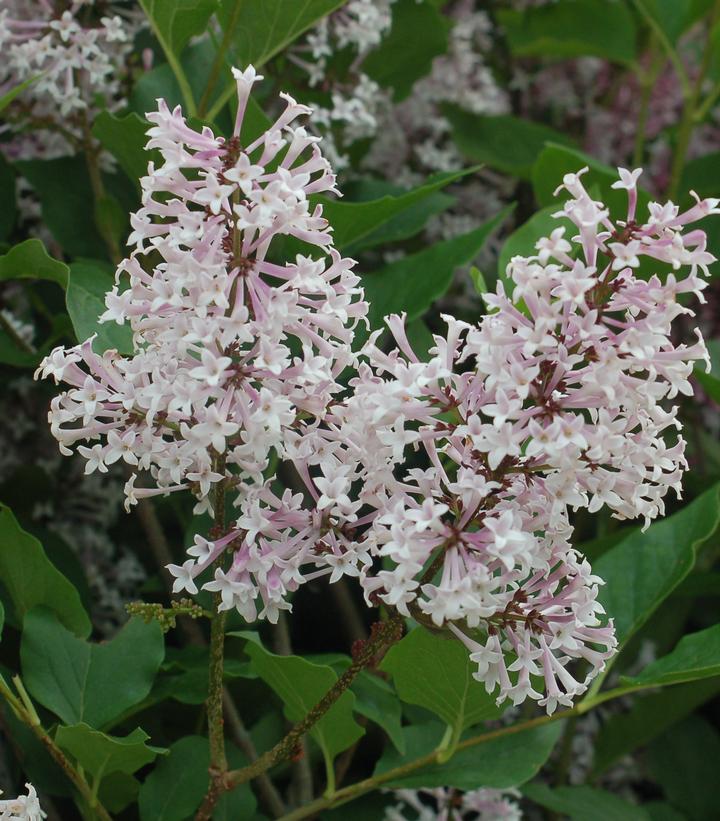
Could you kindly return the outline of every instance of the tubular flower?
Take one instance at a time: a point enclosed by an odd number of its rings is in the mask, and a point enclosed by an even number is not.
[[[408,789],[396,790],[393,794],[399,803],[386,808],[383,821],[408,821],[406,813],[410,812],[416,821],[482,821],[520,821],[522,814],[519,806],[514,799],[520,799],[520,793],[514,789],[503,790],[488,788],[484,788],[463,792],[450,788],[441,788],[414,790]]]
[[[703,341],[675,346],[669,336],[673,318],[692,311],[676,300],[681,293],[701,296],[706,268],[715,259],[706,251],[703,231],[685,229],[688,224],[718,210],[716,200],[702,200],[682,215],[674,204],[651,203],[644,223],[636,220],[638,172],[621,171],[617,186],[628,190],[629,208],[624,220],[612,222],[607,207],[589,197],[578,173],[566,176],[562,187],[569,196],[558,215],[575,224],[578,234],[566,240],[562,227],[538,243],[536,256],[513,258],[508,267],[511,294],[502,283],[486,300],[491,310],[475,327],[446,316],[447,336],[437,336],[427,362],[418,359],[407,340],[402,316],[386,318],[398,348],[387,354],[377,347],[377,331],[364,348],[369,361],[361,366],[349,402],[332,410],[336,420],[326,431],[328,456],[320,464],[323,478],[314,482],[327,509],[345,520],[346,564],[359,573],[368,603],[382,602],[431,627],[447,627],[465,643],[489,692],[499,690],[498,701],[536,699],[551,712],[584,691],[616,648],[612,623],[602,625],[597,592],[602,580],[592,574],[589,563],[571,547],[570,510],[609,508],[617,518],[643,517],[646,524],[662,513],[664,496],[671,487],[678,493],[685,462],[674,397],[691,392],[689,378],[694,360],[708,360]],[[576,659],[585,659],[588,672],[576,678],[568,667]],[[639,275],[645,265],[667,269],[663,277]],[[354,511],[348,511],[347,497],[354,498]]]
[[[40,803],[35,789],[32,784],[28,783],[25,786],[28,791],[28,795],[22,795],[12,799],[0,800],[0,820],[15,821],[40,821],[48,816],[41,808]]]
[[[187,125],[178,106],[172,113],[161,99],[157,112],[149,114],[148,148],[158,150],[163,162],[142,179],[142,207],[131,217],[133,253],[117,267],[117,286],[107,294],[102,320],[131,326],[135,353],[127,358],[114,350],[94,353],[91,340],[67,350],[55,349],[37,371],[70,387],[53,400],[48,420],[64,454],[74,445],[86,461],[87,474],[122,460],[134,471],[126,487],[126,507],[145,497],[189,489],[198,499],[196,511],[211,511],[215,492],[233,490],[238,519],[212,542],[197,540],[183,566],[170,566],[177,590],[196,591],[195,578],[217,560],[215,578],[203,585],[222,594],[222,608],[235,606],[249,619],[255,618],[255,600],[259,594],[266,603],[262,614],[275,619],[287,593],[302,581],[301,564],[322,562],[312,550],[323,529],[323,513],[303,509],[301,494],[276,496],[265,478],[274,457],[285,458],[289,444],[296,448],[297,430],[302,419],[309,436],[340,390],[338,375],[355,360],[351,348],[355,325],[367,311],[352,264],[333,248],[331,232],[320,205],[310,205],[310,194],[335,191],[334,177],[317,144],[295,120],[311,111],[283,93],[286,109],[264,134],[247,139],[243,131],[244,113],[253,83],[260,79],[252,68],[235,72],[239,109],[232,138],[217,137],[207,126],[199,133]],[[277,240],[284,237],[301,243],[306,252],[288,263],[277,262]],[[151,485],[135,486],[139,472],[150,473]],[[226,548],[233,560],[223,561]]]

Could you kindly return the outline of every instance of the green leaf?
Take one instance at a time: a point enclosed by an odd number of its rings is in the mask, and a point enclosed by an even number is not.
[[[493,218],[471,232],[438,243],[422,251],[405,257],[379,270],[363,277],[363,286],[370,305],[369,316],[371,328],[381,328],[384,315],[405,310],[409,322],[421,316],[435,300],[444,294],[451,282],[453,274],[457,268],[472,261],[483,247],[489,236],[504,220],[515,206],[510,205]]]
[[[650,741],[720,692],[720,679],[715,678],[667,688],[635,699],[630,711],[612,715],[605,719],[595,740],[592,777],[596,777],[625,755]]]
[[[566,239],[574,236],[577,230],[573,223],[565,217],[557,218],[551,216],[559,211],[558,203],[539,210],[534,214],[508,237],[504,243],[500,252],[498,262],[498,277],[507,282],[506,273],[507,266],[513,256],[529,256],[537,253],[535,246],[538,240],[543,237],[549,236],[552,231],[561,226],[566,228],[565,235]]]
[[[523,786],[522,792],[525,796],[541,806],[567,817],[572,821],[635,821],[650,821],[650,816],[643,808],[632,804],[616,795],[606,791],[587,786],[571,786],[552,789],[544,783],[534,783]]]
[[[105,258],[106,247],[96,228],[94,218],[94,196],[84,158],[79,157],[64,157],[48,160],[35,160],[19,161],[14,164],[23,176],[27,178],[40,200],[43,221],[55,239],[68,255],[98,258]]]
[[[720,403],[720,339],[706,341],[711,360],[711,369],[709,373],[705,373],[705,367],[704,363],[696,363],[694,370],[694,375],[703,388],[716,403]]]
[[[636,54],[636,27],[634,18],[626,3],[603,0],[559,0],[543,6],[527,8],[523,11],[503,10],[498,11],[498,19],[505,31],[510,49],[515,56],[547,56],[555,59],[594,56],[625,64],[632,63]]]
[[[15,224],[17,214],[16,199],[16,187],[14,171],[3,155],[0,154],[0,240],[6,240],[11,234]]]
[[[677,513],[653,524],[644,532],[634,532],[602,556],[594,567],[594,572],[606,582],[599,590],[599,600],[615,623],[616,634],[621,647],[644,624],[659,605],[680,583],[693,568],[698,548],[713,534],[720,520],[720,508],[718,504],[718,486],[714,486]]]
[[[162,748],[147,746],[146,741],[150,738],[141,728],[137,728],[125,737],[112,736],[94,729],[84,722],[75,725],[58,727],[55,736],[56,743],[74,758],[79,765],[94,778],[102,778],[113,773],[120,772],[130,775],[154,760],[156,756],[169,752]]]
[[[483,684],[475,680],[472,675],[474,667],[465,648],[457,639],[438,636],[418,626],[388,651],[381,665],[381,669],[391,674],[397,691],[402,700],[428,709],[440,717],[453,731],[449,740],[450,748],[458,741],[463,731],[472,725],[501,716],[505,708],[496,706],[496,698],[487,693]]]
[[[717,763],[720,759],[720,735],[710,723],[698,716],[692,716],[655,740],[646,752],[650,771],[663,789],[668,800],[690,821],[706,821],[717,816],[717,794],[715,785],[717,778]]]
[[[61,625],[47,608],[36,608],[25,616],[21,648],[23,676],[26,687],[36,700],[56,714],[67,724],[86,723],[96,728],[104,728],[148,695],[164,655],[164,642],[161,629],[155,621],[148,624],[138,618],[133,618],[108,642],[99,644],[91,643],[76,637]]]
[[[0,504],[0,578],[9,596],[18,619],[22,620],[27,612],[38,605],[43,605],[53,612],[64,626],[80,636],[88,636],[91,630],[91,623],[83,607],[78,593],[65,576],[60,573],[48,559],[39,541],[21,529],[10,508]]]
[[[209,748],[207,739],[199,736],[186,736],[172,745],[168,755],[161,760],[145,780],[139,793],[139,809],[140,821],[185,821],[193,816],[201,803],[208,787]],[[255,797],[247,783],[220,798],[213,819],[252,819],[256,806]],[[231,745],[227,745],[228,760],[231,766],[238,767],[246,763],[246,759]]]
[[[174,0],[170,2],[163,0],[140,0],[141,6],[150,20],[154,31],[164,50],[178,56],[192,37],[205,33],[209,20],[215,9],[216,0]]]
[[[133,112],[120,117],[105,109],[96,118],[92,128],[93,135],[115,158],[128,177],[139,187],[139,179],[146,175],[149,161],[159,162],[159,151],[145,151],[147,139],[146,132],[150,126],[146,120]]]
[[[0,97],[0,113],[17,97],[25,90],[37,81],[43,74],[41,73],[29,78],[15,86]]]
[[[383,241],[381,232],[379,241],[377,233],[384,227],[386,223],[414,206],[427,200],[430,196],[451,183],[477,171],[479,166],[461,171],[437,174],[428,179],[423,185],[405,193],[395,196],[386,195],[378,199],[360,202],[350,202],[318,198],[323,206],[323,215],[333,227],[333,240],[337,248],[344,250],[351,245],[354,253]]]
[[[136,804],[141,783],[135,777],[117,771],[108,777],[102,779],[98,793],[100,802],[110,813],[120,813],[131,804]]]
[[[621,684],[636,687],[659,686],[686,682],[720,675],[720,623],[704,630],[683,636],[671,653],[655,661],[642,670],[638,675],[621,677]]]
[[[562,722],[553,722],[538,727],[510,734],[463,749],[459,749],[447,762],[433,764],[383,784],[391,789],[449,787],[467,790],[476,789],[480,786],[503,789],[520,785],[534,777],[547,760],[562,731]],[[393,749],[387,750],[376,767],[374,775],[379,775],[427,754],[436,749],[442,735],[442,728],[435,723],[428,725],[416,725],[404,728],[406,747],[411,753],[406,757],[402,757]]]
[[[252,63],[257,69],[280,52],[322,18],[341,6],[345,0],[264,0],[260,3],[241,2],[239,12],[235,15],[237,0],[221,0],[217,15],[224,29],[231,19],[235,20],[231,47],[235,64],[242,67]]]
[[[366,671],[361,671],[353,683],[351,688],[356,698],[355,711],[382,727],[399,752],[404,753],[404,737],[402,731],[402,712],[401,703],[395,691],[388,683],[378,676]]]
[[[430,73],[434,58],[446,52],[451,21],[430,3],[416,0],[397,0],[392,7],[392,26],[378,47],[372,50],[363,62],[363,71],[381,86],[393,89],[394,101],[400,101],[409,95],[415,82]]]
[[[57,283],[63,288],[67,288],[69,269],[66,264],[49,256],[42,242],[38,239],[29,239],[14,246],[5,254],[0,257],[0,280],[7,280],[21,278],[50,280]]]
[[[443,110],[452,127],[452,136],[460,152],[473,162],[485,163],[489,166],[511,175],[529,179],[533,165],[547,143],[572,145],[572,141],[561,133],[545,125],[510,115],[487,115],[473,114],[455,106],[445,106]]]
[[[687,162],[683,169],[679,189],[684,192],[694,190],[701,197],[716,195],[720,187],[720,152],[706,153]]]
[[[118,325],[113,322],[99,324],[98,318],[105,310],[105,295],[115,285],[111,266],[96,260],[80,260],[71,264],[66,297],[66,306],[78,339],[82,342],[94,334],[98,334],[92,346],[97,353],[113,348],[124,354],[131,354],[133,350],[131,328],[127,325]]]
[[[692,22],[692,0],[641,0],[644,9],[657,23],[670,41],[673,44]]]
[[[285,717],[295,723],[303,719],[316,705],[337,681],[337,675],[331,667],[312,663],[298,656],[281,656],[270,653],[260,644],[254,633],[229,633],[248,639],[245,649],[255,671],[283,701]],[[348,748],[364,734],[364,730],[356,722],[353,716],[355,697],[352,692],[346,691],[310,730],[310,734],[322,751],[328,767],[337,754]]]

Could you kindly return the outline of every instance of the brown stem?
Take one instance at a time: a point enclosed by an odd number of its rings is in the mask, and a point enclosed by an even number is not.
[[[350,686],[360,671],[372,663],[379,653],[401,637],[403,623],[401,617],[394,615],[390,620],[381,623],[369,640],[364,643],[357,653],[351,665],[301,722],[294,726],[289,733],[270,750],[265,753],[254,763],[244,768],[228,772],[225,781],[226,789],[231,789],[255,777],[280,762],[292,757],[295,753],[300,740],[328,711],[338,699]]]

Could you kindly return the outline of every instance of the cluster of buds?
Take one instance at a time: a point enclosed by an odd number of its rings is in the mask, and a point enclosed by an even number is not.
[[[520,798],[520,793],[514,789],[503,790],[484,788],[464,792],[450,788],[414,790],[406,789],[394,791],[393,796],[399,802],[386,809],[383,821],[409,821],[406,813],[410,812],[415,821],[484,821],[520,821],[522,814],[516,800]]]

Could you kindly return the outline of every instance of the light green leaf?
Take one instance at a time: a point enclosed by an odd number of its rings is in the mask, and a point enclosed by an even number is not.
[[[113,322],[99,324],[98,318],[105,310],[105,295],[115,285],[111,266],[96,260],[80,260],[71,264],[66,297],[67,309],[79,341],[83,341],[96,333],[97,337],[94,342],[93,347],[96,352],[101,353],[111,348],[117,349],[121,354],[131,354],[133,350],[131,328],[127,325],[120,326]]]
[[[634,17],[626,3],[603,0],[559,0],[540,7],[530,7],[523,11],[499,10],[498,19],[505,31],[511,51],[516,56],[547,56],[554,59],[587,56],[596,56],[615,62],[629,64],[636,58],[636,27]]]
[[[475,667],[470,660],[467,650],[457,639],[438,636],[418,626],[389,650],[381,665],[381,669],[391,674],[397,691],[402,700],[428,709],[440,717],[453,731],[448,743],[451,749],[456,744],[464,730],[475,724],[499,717],[504,711],[504,707],[498,707],[494,696],[487,693],[483,684],[475,680],[472,674]]]
[[[604,720],[595,741],[592,777],[597,776],[625,755],[650,741],[720,692],[720,677],[671,687],[634,699],[631,711],[614,714]]]
[[[25,90],[44,75],[41,73],[29,78],[15,86],[3,95],[0,98],[0,113],[17,97]]]
[[[420,317],[436,299],[443,295],[449,286],[456,269],[472,261],[480,251],[490,235],[504,220],[515,206],[510,205],[492,219],[471,232],[438,243],[422,251],[405,257],[377,271],[364,276],[362,283],[370,305],[369,318],[372,329],[381,328],[384,315],[403,311],[407,312],[409,321]]]
[[[150,20],[154,31],[164,50],[178,57],[191,38],[205,32],[210,18],[215,10],[216,0],[173,0],[169,2],[165,0],[140,0],[143,9]]]
[[[638,675],[621,677],[621,684],[634,687],[647,687],[681,683],[720,675],[720,624],[697,632],[683,636],[671,653],[655,661],[642,670]]]
[[[510,734],[469,747],[460,749],[445,763],[436,763],[382,784],[391,789],[449,787],[466,790],[476,789],[480,786],[501,789],[518,786],[533,778],[547,760],[561,733],[563,722],[558,721],[534,728]],[[443,733],[442,727],[434,723],[427,725],[415,725],[404,728],[405,742],[409,754],[403,758],[393,749],[388,749],[377,765],[374,775],[379,775],[432,752],[438,745]]]
[[[587,786],[573,786],[551,789],[548,785],[541,783],[524,785],[522,791],[525,796],[541,806],[567,817],[572,821],[609,821],[650,821],[650,817],[645,810],[607,791]]]
[[[25,616],[21,648],[23,680],[32,696],[68,724],[86,723],[95,728],[105,728],[148,695],[164,655],[164,642],[161,629],[156,622],[146,623],[138,618],[131,619],[110,641],[100,644],[90,643],[75,636],[61,625],[51,611],[45,608],[36,608]]]
[[[572,145],[572,141],[561,133],[545,125],[510,115],[485,115],[473,114],[455,106],[445,106],[443,110],[452,127],[452,136],[460,152],[471,161],[482,163],[506,173],[529,180],[533,165],[547,143]]]
[[[345,0],[264,0],[260,3],[243,2],[235,16],[237,0],[221,0],[218,15],[221,25],[226,28],[231,18],[235,17],[234,32],[232,39],[232,51],[235,64],[241,67],[251,64],[258,68],[280,52],[322,18],[341,6]]]
[[[568,239],[577,233],[577,229],[570,220],[564,217],[556,218],[551,216],[559,211],[561,207],[557,203],[538,211],[534,214],[508,237],[501,249],[498,261],[498,277],[507,282],[506,272],[507,266],[513,256],[529,256],[537,253],[535,246],[538,240],[543,237],[549,236],[552,231],[559,227],[565,227],[565,238]]]
[[[24,241],[14,246],[5,254],[0,257],[0,280],[6,280],[22,278],[47,280],[55,282],[63,288],[67,288],[69,269],[66,264],[50,257],[41,241],[33,238]]]
[[[400,101],[409,95],[415,82],[430,72],[434,58],[446,52],[451,21],[430,3],[416,0],[397,0],[392,7],[392,26],[378,47],[372,50],[363,62],[363,71],[382,87],[392,89],[394,100]]]
[[[94,778],[102,778],[113,773],[120,772],[130,775],[155,759],[157,755],[166,754],[167,750],[162,748],[147,746],[146,741],[150,738],[141,728],[137,728],[125,737],[112,736],[94,729],[84,722],[75,725],[58,727],[55,736],[56,743],[74,758],[83,769]]]
[[[718,486],[714,486],[677,513],[653,524],[644,532],[636,531],[604,554],[594,566],[594,572],[606,582],[599,590],[599,600],[615,623],[616,634],[621,647],[641,628],[663,600],[675,589],[691,570],[695,562],[697,550],[715,531],[720,520],[720,507],[718,503]]]
[[[186,736],[171,746],[169,754],[158,763],[142,785],[139,796],[139,809],[140,821],[186,821],[194,816],[203,799],[208,787],[209,748],[207,739],[199,736]],[[236,820],[252,818],[256,807],[255,799],[249,784],[244,784],[222,797],[213,815],[214,819],[226,818]],[[232,767],[239,767],[248,762],[233,745],[227,745],[228,760]]]
[[[248,639],[245,649],[255,671],[283,701],[285,717],[295,723],[303,719],[316,705],[337,681],[337,675],[331,667],[312,663],[298,656],[281,656],[268,652],[253,633],[229,633]],[[347,690],[311,729],[310,734],[322,751],[328,768],[336,755],[351,746],[365,732],[354,720],[355,695]]]
[[[66,577],[59,572],[47,557],[40,542],[20,527],[11,510],[4,505],[0,505],[0,578],[9,596],[18,619],[22,620],[28,611],[39,605],[43,605],[53,612],[64,626],[80,636],[88,636],[91,630],[91,624],[76,590]]]

